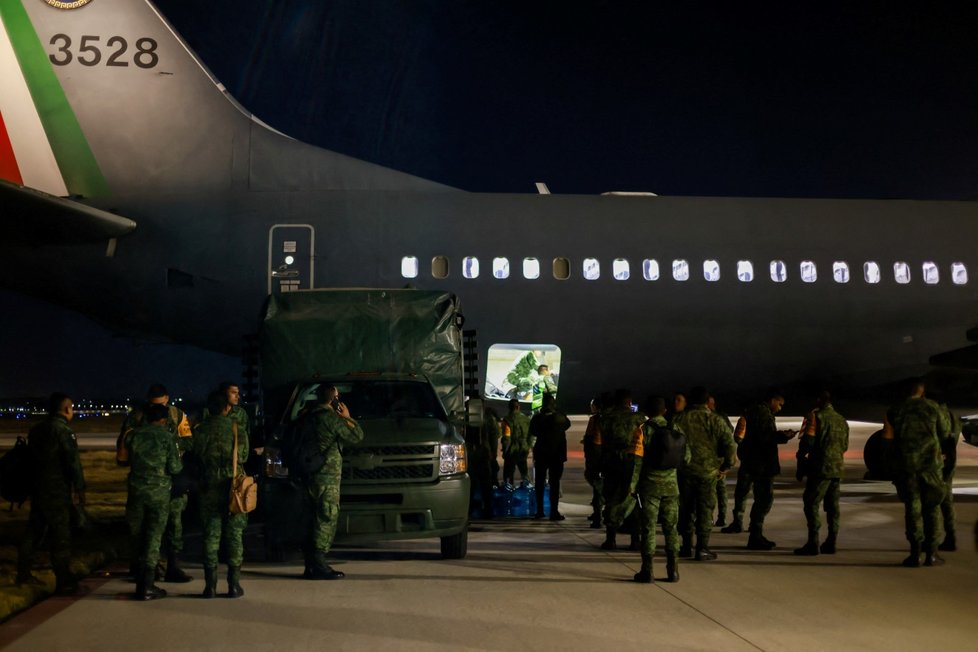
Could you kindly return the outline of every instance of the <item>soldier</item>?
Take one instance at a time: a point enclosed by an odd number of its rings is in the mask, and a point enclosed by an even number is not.
[[[544,489],[549,475],[550,507],[549,520],[561,521],[566,519],[559,511],[560,482],[567,457],[567,447],[566,432],[570,426],[570,420],[556,410],[554,394],[544,393],[540,412],[531,419],[529,429],[531,438],[535,440],[533,450],[536,484],[536,519],[544,519]]]
[[[557,386],[552,376],[548,365],[539,365],[535,377],[530,378],[533,382],[531,411],[535,413],[542,408],[544,394],[549,393],[555,396],[557,391]]]
[[[655,549],[656,523],[661,521],[667,559],[667,577],[670,582],[679,582],[678,557],[680,542],[677,527],[679,511],[679,489],[676,464],[690,462],[691,454],[684,438],[656,441],[663,438],[673,438],[673,432],[683,435],[678,429],[669,430],[665,417],[666,409],[665,400],[660,397],[649,400],[649,411],[653,415],[643,427],[643,445],[641,451],[642,462],[636,465],[631,490],[639,496],[640,508],[642,566],[633,578],[636,582],[647,583],[653,582],[652,565]],[[681,451],[671,451],[676,458],[670,461],[665,459],[670,454],[656,455],[656,451],[667,451],[673,446],[681,447]]]
[[[78,585],[69,568],[71,549],[70,515],[73,504],[83,508],[85,501],[85,483],[75,436],[68,424],[73,417],[73,402],[66,394],[56,393],[50,396],[47,418],[29,430],[28,445],[34,472],[28,528],[19,546],[17,562],[17,583],[41,584],[31,573],[34,548],[47,531],[53,570],[56,578],[56,593],[68,596],[77,592]]]
[[[499,475],[500,467],[498,461],[498,456],[500,443],[501,433],[498,416],[495,409],[486,404],[484,414],[484,428],[486,432],[490,453],[489,459],[490,465],[490,477],[493,488],[499,486]]]
[[[470,501],[470,513],[480,510],[482,518],[491,518],[493,514],[493,507],[492,503],[494,483],[490,479],[491,471],[490,458],[492,445],[490,441],[490,418],[487,414],[482,399],[472,398],[469,405],[470,410],[479,409],[484,414],[480,425],[467,424],[465,428],[465,440],[467,454],[469,474],[471,478]],[[478,494],[481,505],[475,502]],[[498,434],[498,423],[495,428]]]
[[[601,471],[605,506],[603,516],[606,529],[606,540],[600,545],[603,550],[616,550],[616,538],[617,531],[629,515],[634,503],[631,499],[631,482],[636,462],[636,453],[641,447],[644,434],[642,428],[646,418],[643,413],[633,411],[630,390],[620,389],[615,394],[614,407],[606,412],[599,421],[594,443],[600,447],[602,459]],[[638,548],[639,543],[637,533],[633,537],[634,548]]]
[[[956,551],[956,522],[953,495],[953,479],[956,467],[956,449],[962,428],[961,421],[948,407],[946,403],[941,403],[940,407],[950,425],[948,436],[941,440],[941,446],[943,457],[942,477],[945,483],[946,491],[940,505],[945,536],[943,542],[937,547],[941,551]]]
[[[800,439],[797,455],[798,467],[795,477],[800,481],[807,477],[803,498],[804,509],[808,530],[808,539],[805,545],[793,551],[797,555],[835,554],[840,518],[839,504],[841,479],[844,471],[844,454],[848,448],[849,438],[849,428],[845,418],[832,407],[830,392],[822,391],[816,399],[816,408],[806,417],[804,434]],[[820,514],[818,509],[823,502],[828,524],[828,537],[819,547]]]
[[[710,394],[704,387],[697,387],[691,390],[689,398],[692,405],[674,418],[672,427],[680,430],[685,434],[691,457],[689,462],[679,472],[680,494],[679,530],[683,540],[679,553],[680,558],[692,556],[698,561],[716,560],[717,555],[709,549],[716,495],[715,488],[718,477],[734,465],[735,450],[729,421],[711,412],[706,405]],[[695,521],[696,545],[694,556],[692,544]]]
[[[728,498],[726,482],[726,473],[721,473],[718,477],[716,483],[717,518],[714,523],[714,527],[724,527],[726,524],[726,516],[728,504]],[[715,398],[711,395],[706,403],[709,410],[728,420],[728,416],[717,410]]]
[[[200,518],[202,527],[205,587],[201,597],[212,598],[216,597],[218,554],[223,535],[227,547],[228,569],[228,598],[243,597],[244,592],[240,585],[240,572],[243,559],[243,534],[248,518],[246,513],[229,513],[229,496],[234,464],[233,460],[234,440],[237,435],[237,467],[240,475],[248,455],[249,445],[248,437],[229,416],[231,409],[226,394],[214,392],[208,397],[207,416],[194,430],[193,451],[201,467],[202,483],[199,499]]]
[[[774,478],[781,472],[777,446],[792,439],[796,433],[789,430],[777,431],[775,416],[783,407],[784,399],[778,390],[770,389],[765,400],[747,409],[744,416],[746,431],[738,450],[741,462],[738,472],[738,488],[742,479],[748,492],[753,489],[754,499],[750,514],[749,538],[747,548],[753,550],[771,550],[777,545],[763,536],[764,521],[773,504],[774,495],[773,490]],[[735,509],[732,524],[725,531],[742,531],[742,517],[746,495],[737,503],[738,495],[742,495],[739,490],[735,494]]]
[[[515,478],[515,471],[518,467],[521,474],[521,481],[525,484],[528,480],[527,458],[532,445],[530,439],[529,426],[530,420],[521,412],[519,400],[512,398],[509,402],[509,413],[503,418],[502,429],[502,446],[504,462],[503,475],[504,482],[513,485]]]
[[[182,466],[176,440],[167,427],[169,414],[165,404],[149,404],[142,413],[143,423],[126,436],[125,443],[129,454],[130,470],[128,480],[128,495],[126,507],[126,516],[129,526],[130,536],[138,562],[135,597],[142,600],[151,600],[166,596],[166,591],[154,585],[156,566],[160,556],[160,545],[167,522],[171,501],[171,476],[181,472]]]
[[[603,412],[611,407],[612,401],[609,393],[604,392],[590,402],[590,408],[591,413],[582,441],[585,463],[584,476],[592,490],[592,514],[588,517],[591,522],[590,528],[597,529],[602,528],[602,513],[604,505],[602,492],[601,463],[601,445],[595,442],[599,428],[599,421]]]
[[[886,456],[894,472],[894,483],[899,497],[905,506],[906,535],[910,545],[910,555],[901,563],[908,567],[920,567],[920,552],[925,554],[924,566],[941,565],[944,560],[936,554],[939,526],[940,504],[946,492],[942,474],[941,440],[947,437],[950,427],[946,416],[936,403],[924,397],[925,385],[920,379],[908,383],[907,398],[888,409],[884,425],[883,440],[887,447]]]
[[[731,523],[721,529],[721,533],[739,533],[743,531],[742,522],[746,507],[746,501],[751,495],[751,487],[749,475],[738,471],[734,494],[734,505]],[[741,415],[738,420],[734,429],[734,440],[737,450],[737,460],[741,459],[740,447],[746,433],[746,421],[745,416]]]
[[[154,384],[147,390],[147,404],[141,408],[132,410],[123,424],[117,447],[125,447],[127,438],[140,426],[146,423],[145,412],[151,405],[159,405],[165,407],[167,412],[166,428],[175,439],[181,458],[192,446],[192,431],[185,413],[177,407],[169,404],[170,398],[166,387],[161,384]],[[166,559],[161,558],[155,566],[156,570],[155,580],[168,582],[183,583],[191,581],[192,577],[183,571],[179,564],[183,549],[183,515],[189,502],[186,492],[171,497],[168,508],[167,519],[162,541],[161,549],[166,552]],[[138,581],[138,564],[132,562],[130,569]],[[139,548],[135,547],[131,550],[134,555],[138,554]]]
[[[340,401],[337,387],[329,385],[320,385],[317,389],[317,406],[303,417],[297,428],[297,432],[305,432],[315,437],[315,449],[322,455],[323,463],[318,470],[309,469],[309,473],[304,479],[305,498],[310,510],[311,520],[305,551],[305,579],[328,580],[343,578],[345,574],[332,568],[326,560],[335,537],[340,506],[340,486],[342,471],[341,445],[359,443],[364,437],[364,432],[356,421],[352,418],[346,405]]]

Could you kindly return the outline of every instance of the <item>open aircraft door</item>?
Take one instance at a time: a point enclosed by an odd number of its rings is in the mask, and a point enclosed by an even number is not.
[[[314,270],[314,227],[306,224],[283,224],[272,226],[269,231],[268,270],[268,293],[283,293],[313,288]]]

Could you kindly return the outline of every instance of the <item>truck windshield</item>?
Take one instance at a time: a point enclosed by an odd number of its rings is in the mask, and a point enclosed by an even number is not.
[[[333,383],[339,391],[340,399],[348,408],[353,419],[416,418],[431,418],[446,419],[445,412],[431,386],[423,382],[388,380],[359,380]],[[303,388],[290,412],[291,420],[295,419],[305,410],[310,409],[316,404],[316,393],[319,383],[314,383]]]

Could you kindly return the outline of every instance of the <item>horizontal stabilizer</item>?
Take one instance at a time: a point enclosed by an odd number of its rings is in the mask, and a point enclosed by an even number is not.
[[[930,358],[930,364],[936,366],[969,369],[978,369],[978,345],[974,345],[958,349],[935,355]]]
[[[136,227],[135,221],[71,200],[55,196],[0,180],[0,205],[3,209],[0,213],[0,232],[5,241],[39,245],[51,244],[62,245],[101,242],[131,233]]]

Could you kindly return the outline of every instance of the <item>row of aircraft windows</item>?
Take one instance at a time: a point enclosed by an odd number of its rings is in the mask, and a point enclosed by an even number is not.
[[[863,279],[866,283],[876,284],[882,281],[883,266],[874,260],[862,264]],[[674,259],[671,265],[671,277],[678,282],[691,279],[691,263],[684,259]],[[788,266],[783,260],[772,260],[768,266],[770,278],[775,283],[787,282],[789,276]],[[936,262],[928,261],[921,264],[920,274],[925,284],[934,285],[940,282],[940,270]],[[805,260],[799,263],[798,277],[805,283],[815,283],[819,277],[815,261]],[[601,265],[597,258],[585,258],[582,262],[581,276],[587,280],[598,280],[601,275]],[[571,276],[571,263],[566,257],[556,257],[552,263],[553,278],[566,281]],[[541,274],[541,262],[536,257],[522,258],[522,274],[525,279],[539,279]],[[435,256],[431,262],[431,273],[434,278],[442,279],[449,277],[450,261],[446,256]],[[401,275],[408,279],[416,278],[420,271],[420,260],[414,256],[404,256],[401,261]],[[506,280],[511,274],[510,260],[504,257],[495,257],[491,264],[492,277]],[[912,275],[911,265],[905,262],[896,262],[892,265],[894,281],[899,284],[910,284]],[[628,280],[631,275],[630,263],[626,259],[618,258],[612,261],[611,274],[615,280]],[[753,261],[739,260],[736,265],[736,278],[742,282],[751,282],[756,278]],[[642,278],[647,281],[660,280],[660,263],[654,259],[644,259],[641,264]],[[835,283],[848,283],[850,279],[850,265],[843,261],[832,262],[831,275]],[[710,282],[720,281],[721,271],[718,260],[709,259],[702,262],[703,279]],[[967,267],[963,262],[953,262],[949,268],[951,281],[956,285],[965,285],[968,281]],[[480,276],[480,263],[477,257],[465,257],[462,261],[462,275],[469,280]]]

